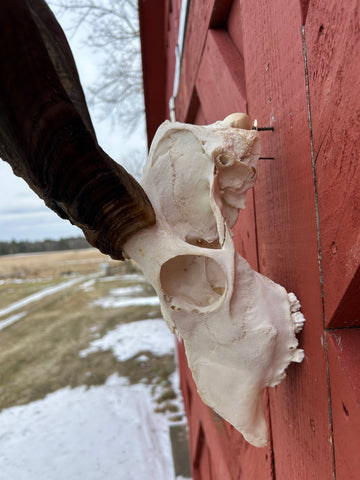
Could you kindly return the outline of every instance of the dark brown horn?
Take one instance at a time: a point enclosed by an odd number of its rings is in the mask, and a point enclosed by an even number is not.
[[[88,241],[103,252],[117,259],[122,259],[122,246],[136,232],[155,223],[155,214],[150,202],[140,185],[98,146],[73,58],[64,34],[51,11],[43,0],[0,0],[0,156],[12,166],[14,173],[24,178],[31,188],[61,217],[69,220],[82,229]]]

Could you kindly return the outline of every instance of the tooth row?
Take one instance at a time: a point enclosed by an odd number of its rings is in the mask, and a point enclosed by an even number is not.
[[[288,292],[288,298],[290,305],[290,309],[292,313],[299,311],[301,307],[301,305],[294,293],[290,292],[289,294]]]

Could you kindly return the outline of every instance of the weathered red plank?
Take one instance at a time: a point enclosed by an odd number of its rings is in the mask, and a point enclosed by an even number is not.
[[[300,0],[300,4],[302,19],[302,24],[305,25],[308,11],[310,0]]]
[[[190,2],[190,3],[184,48],[182,61],[178,95],[175,102],[176,108],[176,116],[179,121],[190,121],[188,113],[191,108],[196,79],[209,27],[215,28],[223,25],[226,19],[226,15],[229,9],[230,4],[230,0],[200,0],[202,1]]]
[[[200,424],[198,425],[197,446],[196,453],[194,457],[193,470],[193,474],[194,480],[200,480],[207,479],[212,480],[213,477],[211,467],[211,454],[208,446],[206,442],[206,438],[203,430]]]
[[[331,320],[343,297],[354,277],[359,266],[360,249],[360,172],[358,159],[360,144],[360,65],[358,58],[360,47],[360,19],[359,4],[357,0],[349,0],[345,5],[334,0],[324,2],[312,2],[309,8],[305,31],[308,57],[309,82],[315,158],[317,174],[321,241],[324,276],[324,298],[327,326],[335,326]],[[352,303],[352,308],[360,309],[360,295],[357,295],[357,301]],[[349,319],[343,317],[344,325],[349,323]],[[340,325],[337,315],[336,327]]]
[[[151,3],[144,0],[139,0],[139,18],[141,37],[142,63],[144,82],[144,93],[145,109],[152,114],[146,116],[147,132],[149,146],[158,127],[168,117],[168,106],[166,97],[164,80],[166,77],[167,68],[166,47],[166,36],[167,28],[165,14],[166,10],[166,0]]]
[[[328,332],[328,343],[331,391],[333,418],[334,441],[336,472],[336,480],[355,480],[359,479],[360,465],[359,447],[360,443],[360,350],[360,329],[340,329]]]
[[[260,271],[296,294],[300,299],[307,322],[303,333],[300,337],[300,344],[305,350],[306,357],[302,365],[292,365],[287,372],[287,377],[280,386],[270,390],[271,418],[276,479],[332,478],[332,452],[329,440],[331,433],[329,426],[328,395],[324,346],[320,278],[318,265],[316,220],[308,118],[301,30],[302,19],[298,1],[278,0],[271,2],[263,0],[256,2],[241,1],[240,12],[246,79],[246,87],[249,112],[252,117],[257,117],[260,125],[273,125],[276,130],[272,133],[262,132],[263,153],[274,157],[274,161],[263,161],[259,169],[259,176],[255,190],[255,201]]]
[[[222,29],[217,30],[209,30],[196,82],[196,87],[203,111],[208,121],[211,123],[224,118],[228,115],[235,112],[246,112],[246,96],[244,82],[244,69],[243,60],[234,45],[226,31]]]
[[[233,228],[234,238],[233,238],[236,249],[247,261],[254,270],[258,271],[257,241],[256,227],[255,222],[254,199],[253,189],[247,192],[246,199],[246,210],[240,210],[237,222]],[[261,160],[259,168],[261,168]]]
[[[330,323],[332,327],[346,327],[353,326],[360,327],[360,310],[359,306],[360,290],[360,266],[359,266],[350,283],[346,291],[338,305],[336,310],[332,318]],[[360,343],[359,346],[360,349]]]
[[[241,17],[241,0],[234,0],[232,3],[230,13],[227,20],[227,30],[238,51],[243,59],[243,42],[242,38]]]
[[[202,109],[201,105],[199,105],[194,121],[194,124],[199,125],[206,125],[209,123],[206,118]]]
[[[209,23],[211,16],[213,4],[213,0],[206,0],[199,2],[190,2],[190,5],[188,17],[181,69],[178,94],[175,100],[176,112],[176,117],[179,121],[188,122],[188,112],[193,93],[197,72],[207,33]]]
[[[233,45],[224,31],[207,33],[208,27],[224,25],[230,2],[204,0],[190,3],[190,14],[177,107],[177,119],[204,124],[223,118],[230,111],[246,109],[233,107],[239,103],[239,90],[244,103],[246,89],[250,115],[262,125],[274,125],[275,133],[262,133],[263,156],[274,156],[274,160],[259,162],[259,177],[255,195],[248,193],[247,211],[241,213],[234,230],[236,247],[252,264],[262,272],[296,293],[301,301],[307,322],[299,343],[305,348],[306,357],[302,365],[291,365],[285,382],[270,391],[271,416],[274,462],[271,448],[259,450],[249,446],[235,430],[204,406],[198,395],[184,356],[180,350],[181,383],[189,419],[195,479],[269,479],[276,475],[277,479],[333,479],[335,463],[337,479],[353,479],[359,470],[358,450],[360,425],[359,405],[360,393],[360,333],[354,329],[331,331],[324,342],[320,276],[318,265],[318,237],[315,214],[317,205],[313,183],[317,185],[324,275],[326,318],[329,326],[359,325],[360,297],[360,214],[360,177],[356,157],[360,136],[360,98],[353,93],[359,89],[360,68],[356,56],[359,44],[359,14],[354,0],[345,7],[334,0],[310,3],[306,0],[281,0],[252,2],[234,0],[226,23]],[[301,27],[305,20],[313,139],[317,177],[313,176],[312,169]],[[332,459],[331,435],[325,355],[326,344],[328,349],[336,463]],[[233,75],[239,59],[244,59],[244,66]],[[257,232],[253,225],[256,212]],[[245,70],[246,84],[241,86]],[[221,7],[215,13],[214,4]]]
[[[220,28],[225,26],[233,0],[215,0],[209,25],[209,28]]]

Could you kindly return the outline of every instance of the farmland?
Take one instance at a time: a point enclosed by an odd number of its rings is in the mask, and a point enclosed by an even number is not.
[[[13,407],[30,406],[46,398],[50,399],[69,388],[75,392],[80,388],[91,391],[98,386],[106,386],[117,378],[123,379],[129,387],[145,385],[151,392],[151,408],[155,415],[165,416],[169,423],[184,423],[184,417],[180,395],[177,387],[174,383],[175,366],[174,355],[174,341],[161,317],[158,300],[152,288],[135,265],[131,262],[117,262],[93,249],[0,257],[0,425],[3,412],[12,412]],[[23,477],[31,479],[42,477],[37,473],[38,477]]]
[[[170,386],[168,378],[175,368],[173,356],[169,355],[158,357],[150,352],[139,352],[138,356],[147,353],[147,362],[139,362],[134,358],[119,363],[111,351],[99,351],[84,357],[79,356],[79,352],[87,347],[93,339],[100,338],[120,324],[161,317],[158,303],[144,301],[142,305],[132,305],[131,301],[116,308],[116,297],[113,308],[103,308],[99,299],[111,298],[111,293],[120,289],[131,297],[154,298],[155,294],[152,288],[133,264],[116,262],[92,249],[77,251],[0,257],[0,315],[7,307],[24,298],[35,298],[14,311],[0,317],[0,409],[29,402],[43,397],[47,394],[65,386],[96,385],[104,383],[108,376],[116,372],[134,382],[144,381],[162,384],[166,391]],[[36,300],[36,293],[62,285],[66,287]],[[1,329],[2,325],[13,318],[15,323]],[[174,406],[169,405],[161,407],[175,410]]]

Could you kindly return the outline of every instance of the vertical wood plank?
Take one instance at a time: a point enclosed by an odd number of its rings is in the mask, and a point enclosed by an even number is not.
[[[241,16],[241,0],[234,0],[232,3],[230,13],[227,20],[227,29],[228,33],[242,58],[243,58],[243,41],[242,37]]]
[[[209,30],[196,82],[196,87],[202,108],[209,123],[221,120],[231,113],[238,112],[246,112],[246,99],[243,60],[234,45],[226,31],[222,29],[217,30]]]
[[[308,11],[310,0],[300,0],[300,4],[302,17],[302,24],[305,25]]]
[[[190,3],[184,48],[181,69],[178,94],[175,100],[176,112],[176,117],[179,121],[188,122],[188,111],[190,106],[200,61],[204,46],[214,4],[214,0],[200,0],[202,1],[190,2]]]
[[[208,120],[206,118],[203,110],[200,104],[199,106],[194,120],[194,124],[199,125],[205,125],[209,124]]]
[[[360,470],[360,457],[359,453],[360,437],[360,329],[340,329],[328,332],[330,378],[333,416],[334,442],[335,452],[336,480],[358,480]]]
[[[358,1],[350,0],[344,4],[332,0],[325,2],[311,2],[305,29],[308,59],[309,82],[315,159],[318,182],[319,214],[324,277],[324,299],[326,319],[329,327],[340,326],[338,315],[335,325],[331,320],[355,276],[359,266],[360,252],[360,172],[358,159],[360,143],[360,65],[358,58],[360,47],[360,14]],[[353,298],[352,310],[360,308],[360,294]],[[343,317],[344,325],[349,325],[349,318]]]
[[[299,1],[277,0],[270,3],[264,0],[256,2],[242,1],[240,11],[245,68],[247,97],[250,115],[258,119],[259,125],[274,126],[275,132],[262,132],[263,155],[274,157],[274,161],[264,162],[259,169],[259,176],[255,190],[255,201],[260,271],[296,294],[301,302],[307,322],[299,343],[305,350],[306,358],[301,365],[291,365],[287,371],[287,377],[277,388],[269,389],[276,479],[313,479],[314,478],[331,479],[333,475],[332,466],[331,431],[329,427],[328,394],[323,328],[320,278],[318,264],[316,217],[306,93],[301,31],[302,17]]]
[[[238,219],[233,229],[234,238],[233,238],[236,249],[242,257],[243,256],[254,270],[258,271],[257,238],[255,221],[254,200],[254,194],[252,189],[246,193],[246,209],[240,211]]]
[[[359,266],[338,305],[330,322],[330,326],[334,328],[339,327],[360,327],[360,310],[359,306],[360,290],[360,266]]]
[[[231,0],[197,0],[190,3],[183,55],[179,85],[179,89],[177,97],[175,101],[176,111],[176,116],[179,121],[188,122],[192,121],[192,111],[189,118],[189,110],[191,109],[194,90],[199,67],[204,48],[208,30],[210,28],[222,27],[226,20],[226,17],[231,5]]]
[[[236,247],[252,266],[295,293],[300,298],[307,321],[299,342],[307,355],[302,365],[291,365],[282,384],[269,391],[273,445],[261,450],[249,446],[239,433],[205,406],[199,398],[183,351],[179,348],[181,384],[188,413],[196,478],[231,480],[236,479],[332,479],[335,462],[337,479],[355,479],[360,467],[357,452],[360,439],[360,357],[360,332],[354,329],[329,331],[324,338],[320,275],[318,267],[318,235],[315,216],[318,199],[324,274],[325,308],[328,328],[359,325],[360,297],[360,171],[357,167],[357,151],[360,144],[360,96],[355,93],[360,87],[360,68],[357,58],[360,42],[360,16],[357,0],[349,0],[346,6],[334,1],[284,0],[249,2],[245,0],[202,0],[190,3],[190,14],[177,104],[177,118],[202,124],[217,121],[236,109],[246,111],[262,125],[274,125],[275,133],[262,133],[263,156],[274,156],[274,161],[259,163],[259,176],[255,193],[248,192],[247,210],[241,213],[233,232]],[[301,27],[305,22],[314,154],[317,178],[313,178]],[[333,420],[329,413],[326,361],[326,344],[328,349]],[[333,424],[336,463],[332,457],[331,420]],[[209,27],[226,25],[228,30],[208,31]],[[174,35],[172,26],[169,35]]]
[[[146,123],[149,147],[158,126],[167,118],[168,110],[168,105],[165,90],[165,84],[158,79],[165,79],[167,70],[166,41],[167,30],[166,25],[167,20],[165,16],[167,10],[166,5],[166,0],[161,0],[151,5],[146,0],[139,0],[139,17],[142,57],[142,64],[144,84],[144,98],[146,111],[152,113],[146,116]]]

